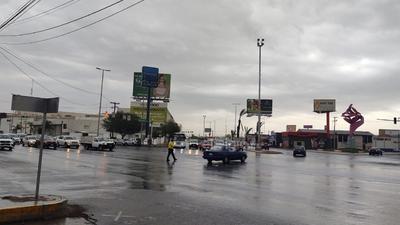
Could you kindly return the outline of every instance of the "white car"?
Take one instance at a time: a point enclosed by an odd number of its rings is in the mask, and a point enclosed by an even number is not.
[[[14,146],[14,142],[13,140],[10,136],[2,134],[0,134],[0,149],[9,149],[7,150],[12,151]]]
[[[24,137],[22,142],[22,146],[26,146],[31,147],[35,145],[37,137],[33,135],[28,136]]]
[[[79,148],[80,142],[77,138],[70,136],[58,136],[56,140],[58,146],[70,148]]]
[[[179,149],[185,149],[186,147],[186,142],[184,141],[175,141],[174,144],[174,148]]]

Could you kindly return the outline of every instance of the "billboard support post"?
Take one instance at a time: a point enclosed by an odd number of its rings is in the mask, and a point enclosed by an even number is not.
[[[151,87],[148,87],[147,105],[146,118],[146,137],[149,138],[150,121],[150,114],[151,98]],[[151,135],[150,133],[150,137],[151,139]]]
[[[261,93],[261,48],[264,44],[264,39],[257,39],[257,45],[259,49],[259,76],[258,95],[258,115],[257,130],[256,145],[256,149],[260,149],[260,144],[259,146],[260,138],[260,134],[261,128],[260,124],[261,114],[261,101],[260,97]]]

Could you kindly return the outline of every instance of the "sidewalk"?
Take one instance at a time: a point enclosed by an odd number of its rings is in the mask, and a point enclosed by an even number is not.
[[[40,196],[39,201],[35,201],[34,196],[30,195],[25,195],[21,196],[0,196],[0,224],[6,224],[14,222],[19,222],[33,220],[45,219],[54,218],[60,216],[65,209],[67,205],[67,201],[64,197],[52,195],[48,195]]]

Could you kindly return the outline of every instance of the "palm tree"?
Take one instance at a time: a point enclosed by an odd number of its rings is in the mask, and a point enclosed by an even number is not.
[[[237,125],[237,130],[236,135],[238,139],[240,135],[241,120],[241,117],[247,113],[245,109],[242,109],[239,115],[238,126]]]

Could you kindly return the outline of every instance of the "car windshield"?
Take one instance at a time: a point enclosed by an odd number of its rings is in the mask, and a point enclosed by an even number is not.
[[[0,135],[0,139],[10,139],[10,136],[6,135]]]
[[[74,138],[72,137],[66,137],[63,139],[68,140],[74,140]]]

